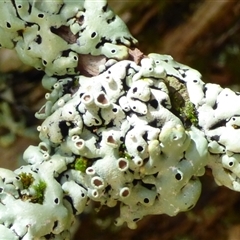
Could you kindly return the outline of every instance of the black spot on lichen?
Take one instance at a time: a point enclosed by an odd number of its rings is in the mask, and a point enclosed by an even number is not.
[[[48,240],[56,238],[54,237],[56,236],[52,233],[48,234],[44,236],[46,240],[47,239]]]
[[[81,25],[84,23],[84,17],[85,19],[84,15],[82,15],[77,18],[77,23]]]
[[[44,18],[44,14],[38,14],[39,19],[40,18]]]
[[[94,31],[91,35],[91,39],[92,38],[96,37],[97,33],[95,32]]]
[[[68,137],[69,129],[70,128],[74,127],[74,126],[72,122],[62,121],[61,121],[59,122],[59,126],[61,133],[61,134],[63,137],[64,139],[67,135]]]
[[[95,48],[98,49],[102,46],[104,46],[105,43],[112,43],[112,40],[108,39],[105,37],[101,37],[101,40],[96,44]]]
[[[116,20],[116,16],[112,17],[112,18],[107,20],[108,25],[109,24],[115,21]]]
[[[155,99],[154,99],[149,102],[150,106],[151,106],[155,109],[157,109],[159,105],[158,101]]]
[[[108,8],[108,4],[106,4],[106,5],[102,7],[102,11],[105,12],[106,12]]]
[[[58,225],[58,221],[55,221],[53,227],[53,231]]]
[[[42,39],[40,35],[37,35],[35,41],[36,43],[41,44],[42,43]]]
[[[215,136],[211,136],[210,140],[213,141],[219,141],[220,137],[219,135],[213,135]]]
[[[209,127],[209,130],[211,130],[221,127],[226,126],[226,120],[224,119],[222,120],[221,120]]]
[[[136,87],[132,89],[133,94],[134,93],[137,92],[137,87]]]
[[[188,210],[192,209],[194,206],[195,205],[190,205],[188,208]]]
[[[148,140],[148,132],[146,131],[142,136],[145,141],[147,142]]]
[[[7,28],[11,28],[11,25],[8,21],[6,24]]]
[[[235,164],[233,162],[229,162],[229,166],[231,167]]]
[[[71,205],[74,216],[77,212],[76,208],[74,207],[73,200],[69,195],[66,195],[65,197],[64,195],[64,199],[68,201]]]
[[[144,198],[144,203],[147,203],[145,204],[149,203],[149,199],[148,198]]]
[[[214,109],[212,110],[216,110],[218,106],[217,102],[215,102],[212,108]]]
[[[178,180],[178,181],[182,179],[182,175],[179,173],[178,172],[175,176],[176,180]]]
[[[137,149],[140,153],[141,152],[143,151],[143,147],[142,146],[138,146]]]
[[[134,222],[136,222],[140,220],[140,218],[137,218],[133,219]]]

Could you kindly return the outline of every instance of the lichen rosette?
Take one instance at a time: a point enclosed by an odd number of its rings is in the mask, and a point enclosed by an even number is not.
[[[179,212],[191,209],[198,199],[201,191],[201,186],[198,176],[204,175],[204,169],[208,160],[207,141],[203,133],[191,122],[186,128],[180,118],[173,113],[167,85],[168,77],[173,76],[183,83],[191,78],[184,71],[200,79],[200,74],[196,71],[176,63],[168,56],[151,54],[142,60],[140,65],[128,60],[117,62],[112,65],[105,64],[100,75],[93,77],[80,76],[74,81],[78,81],[78,87],[70,97],[63,94],[60,98],[51,102],[51,108],[40,116],[45,115],[45,119],[39,128],[41,140],[54,150],[54,154],[71,157],[84,160],[87,166],[81,170],[71,167],[62,174],[61,183],[68,191],[73,203],[80,202],[76,189],[79,188],[79,193],[84,189],[87,193],[88,198],[112,207],[121,201],[120,216],[116,221],[118,225],[126,222],[130,228],[136,228],[136,222],[144,216],[150,214],[158,214],[165,213],[172,216]],[[73,211],[79,213],[78,206],[73,204]],[[75,191],[71,191],[72,183]],[[167,62],[173,62],[172,66]]]
[[[23,62],[45,72],[42,83],[49,92],[45,95],[46,103],[35,115],[44,122],[38,127],[41,143],[37,146],[29,146],[23,157],[27,164],[14,171],[0,169],[0,231],[4,239],[70,239],[69,230],[74,221],[76,215],[82,213],[90,199],[113,208],[120,201],[120,215],[116,220],[117,226],[126,223],[131,228],[136,228],[136,222],[146,215],[163,213],[173,216],[180,212],[189,210],[196,204],[201,192],[201,184],[198,177],[204,174],[206,166],[211,168],[217,184],[226,186],[236,191],[240,191],[240,120],[239,116],[240,104],[240,94],[214,84],[204,83],[199,72],[189,67],[174,61],[170,56],[155,54],[136,56],[130,54],[137,41],[131,35],[123,22],[109,8],[105,0],[94,1],[94,8],[92,1],[87,0],[76,2],[68,0],[60,0],[53,3],[48,1],[9,1],[5,0],[0,3],[0,47],[15,48]],[[88,63],[96,64],[86,71]],[[86,55],[91,59],[83,64]],[[97,65],[99,71],[94,71]]]

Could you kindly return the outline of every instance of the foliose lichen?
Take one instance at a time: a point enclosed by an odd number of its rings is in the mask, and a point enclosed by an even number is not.
[[[168,56],[150,54],[147,58],[143,58],[140,65],[128,60],[120,61],[107,68],[98,76],[89,78],[90,77],[79,76],[79,88],[68,100],[63,94],[56,103],[64,102],[56,106],[55,99],[53,105],[54,111],[50,110],[42,124],[38,129],[40,133],[40,139],[51,147],[57,147],[58,154],[71,156],[78,155],[82,158],[75,160],[75,167],[78,160],[81,169],[84,158],[91,160],[91,165],[82,171],[77,169],[71,168],[64,172],[61,184],[73,182],[79,183],[85,190],[88,198],[111,207],[116,205],[119,200],[121,204],[121,214],[116,223],[118,225],[126,222],[130,228],[136,228],[136,219],[140,220],[144,215],[165,213],[172,216],[179,212],[188,210],[194,206],[200,194],[201,186],[198,176],[204,175],[204,168],[207,164],[208,159],[207,142],[202,132],[194,126],[194,122],[190,122],[189,128],[185,129],[182,121],[173,113],[168,88],[165,83],[168,77],[173,76],[186,85],[189,78],[182,71],[198,73],[185,66],[179,65]],[[190,105],[185,114],[190,118],[193,110]],[[171,59],[173,66],[168,66]],[[76,212],[76,207],[73,207],[73,212]],[[200,81],[200,74],[196,75]],[[70,199],[76,199],[72,195]]]
[[[0,47],[11,48],[15,48],[20,58],[23,62],[40,70],[44,70],[49,75],[57,75],[76,74],[79,58],[79,54],[90,54],[94,56],[101,55],[115,59],[120,60],[128,56],[128,48],[137,42],[131,35],[122,20],[112,12],[105,0],[101,0],[93,2],[88,0],[83,0],[76,2],[69,0],[60,0],[53,4],[48,1],[31,1],[19,0],[11,1],[6,0],[1,1],[0,16],[1,14],[0,24]]]
[[[27,164],[14,171],[0,169],[0,230],[3,237],[13,239],[70,239],[69,229],[76,215],[81,214],[90,200],[112,207],[120,203],[120,215],[116,220],[116,226],[125,223],[131,228],[136,228],[136,222],[150,214],[166,214],[173,216],[194,207],[201,193],[201,184],[198,177],[204,174],[206,165],[211,168],[216,182],[220,185],[224,185],[236,191],[240,191],[240,133],[239,100],[240,94],[214,84],[204,83],[199,72],[189,67],[176,62],[168,55],[151,54],[144,56],[139,64],[127,59],[127,48],[135,42],[120,19],[109,10],[105,1],[97,1],[94,9],[90,0],[80,1],[78,5],[71,1],[61,0],[52,5],[49,1],[26,1],[16,0],[0,2],[0,44],[4,47],[15,48],[26,62],[40,69],[44,69],[47,74],[43,79],[43,86],[50,92],[45,95],[46,103],[35,116],[44,120],[38,128],[41,143],[37,146],[29,146],[22,156]],[[76,73],[79,54],[102,55],[111,59],[99,68],[99,75],[90,77]],[[69,27],[75,39],[66,40],[60,33],[65,27]],[[52,47],[46,52],[50,42]],[[34,195],[38,201],[32,201]]]

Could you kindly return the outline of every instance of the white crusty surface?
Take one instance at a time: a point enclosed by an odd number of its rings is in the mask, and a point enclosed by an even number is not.
[[[128,48],[138,42],[132,37],[123,21],[117,16],[113,12],[108,6],[106,0],[91,1],[87,0],[74,1],[70,0],[61,0],[53,4],[46,0],[40,1],[13,0],[15,1],[3,0],[0,4],[0,47],[9,48],[15,48],[21,60],[28,65],[44,71],[49,75],[64,75],[68,74],[72,75],[77,73],[77,70],[79,54],[90,54],[94,56],[104,55],[107,58],[121,60],[128,57]],[[55,32],[64,32],[67,28],[69,32],[67,37],[62,37]],[[72,39],[65,39],[72,35]]]
[[[25,239],[36,237],[46,240],[51,233],[52,239],[68,239],[69,235],[68,229],[77,214],[82,213],[89,199],[111,207],[120,202],[120,215],[116,220],[116,224],[121,226],[125,221],[130,228],[136,228],[136,222],[145,216],[151,214],[166,214],[173,216],[180,212],[189,210],[196,204],[201,192],[201,184],[198,177],[204,174],[206,165],[212,168],[214,178],[219,185],[224,185],[236,191],[240,191],[239,177],[240,173],[240,160],[239,133],[240,119],[238,114],[239,106],[239,94],[216,85],[203,83],[200,75],[197,71],[176,62],[170,56],[151,54],[138,65],[131,60],[114,61],[109,65],[101,66],[101,74],[94,77],[79,76],[73,77],[44,77],[43,85],[52,92],[46,93],[46,103],[36,115],[45,121],[38,127],[41,143],[35,147],[31,146],[24,152],[24,159],[29,165],[22,167],[13,172],[0,169],[0,196],[1,200],[0,211],[5,213],[0,215],[0,226],[5,235]],[[186,126],[180,115],[174,112],[168,84],[169,77],[173,77],[186,86],[190,101],[195,108],[198,123]],[[34,194],[33,186],[25,190],[19,178],[22,173],[31,173],[35,183],[44,180],[47,186],[44,195],[44,200],[42,204],[23,201],[22,196]],[[13,205],[16,206],[17,215],[10,211]],[[42,213],[40,218],[35,215],[36,210]],[[46,225],[45,219],[50,219],[51,224]],[[78,84],[78,89],[73,91],[73,86]],[[19,216],[24,219],[20,221]]]
[[[211,168],[216,182],[236,191],[240,191],[240,94],[214,84],[204,83],[199,72],[187,66],[175,62],[171,56],[152,53],[144,57],[139,64],[129,60],[122,60],[128,58],[128,48],[136,43],[123,22],[109,9],[105,0],[94,1],[95,8],[89,0],[76,2],[69,0],[59,0],[57,4],[52,4],[48,1],[3,0],[0,4],[0,47],[15,48],[23,62],[46,72],[42,82],[44,87],[50,92],[46,94],[46,104],[36,113],[36,117],[44,121],[38,128],[41,143],[37,146],[30,146],[24,153],[23,159],[29,164],[14,171],[0,169],[0,232],[4,239],[51,239],[66,240],[70,239],[69,229],[76,215],[81,214],[89,200],[95,201],[113,208],[120,201],[120,215],[116,220],[117,226],[126,223],[131,228],[136,228],[136,222],[149,214],[166,214],[173,216],[180,212],[189,210],[196,204],[201,192],[201,184],[198,178],[204,174],[206,165]],[[93,77],[87,77],[76,71],[81,54],[88,54],[94,56],[104,56],[108,61],[99,68],[100,75]],[[169,83],[170,79],[175,79],[181,86],[177,91],[181,94],[182,86],[186,89],[187,98],[183,97],[189,110],[176,109],[176,101]],[[66,40],[54,33],[63,27],[69,28],[76,41]],[[33,201],[39,197],[35,186],[43,181],[46,185],[42,195],[42,202]],[[31,176],[33,182],[26,186],[22,176]]]

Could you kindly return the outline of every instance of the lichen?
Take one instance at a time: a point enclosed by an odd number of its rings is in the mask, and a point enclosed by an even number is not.
[[[65,0],[61,0],[49,6],[49,2],[44,0],[40,3],[33,1],[2,1],[0,11],[1,18],[0,21],[0,47],[11,48],[15,48],[21,60],[25,63],[34,67],[39,70],[43,70],[49,75],[76,75],[78,72],[79,54],[89,54],[93,56],[103,55],[104,57],[120,60],[128,58],[128,47],[133,46],[138,42],[133,38],[122,20],[111,11],[105,0],[97,1],[94,6],[87,0],[83,1],[79,1],[74,5],[71,1]],[[55,47],[49,47],[50,45]]]
[[[103,66],[100,76],[91,77],[79,76],[79,88],[72,94],[71,98],[60,97],[60,100],[53,99],[53,104],[48,104],[56,111],[50,109],[46,119],[39,128],[41,140],[53,147],[58,146],[58,154],[80,156],[76,158],[71,168],[64,173],[62,181],[65,193],[74,200],[73,213],[84,206],[78,204],[74,191],[70,192],[69,188],[76,189],[74,182],[78,183],[87,191],[86,195],[91,199],[110,206],[115,206],[118,201],[122,202],[121,215],[117,221],[117,225],[127,222],[128,226],[134,228],[136,224],[134,219],[139,219],[148,214],[165,213],[172,216],[179,212],[188,210],[194,206],[200,194],[201,184],[197,177],[202,175],[208,159],[207,154],[207,141],[202,133],[194,126],[193,111],[190,105],[184,110],[185,118],[179,118],[181,112],[175,115],[169,95],[184,95],[183,104],[187,98],[190,103],[187,85],[188,78],[181,73],[182,68],[174,62],[179,68],[170,67],[163,59],[171,57],[156,55],[142,60],[140,65],[128,60],[113,63],[110,67]],[[168,74],[172,76],[176,84],[175,86],[168,84],[170,78]],[[185,121],[190,121],[186,130],[184,125]],[[60,103],[61,98],[65,100]],[[164,195],[164,199],[159,197]]]
[[[120,215],[116,220],[116,226],[125,223],[131,228],[137,228],[137,221],[150,214],[165,214],[174,216],[180,212],[192,209],[196,203],[201,193],[201,183],[198,177],[204,174],[206,165],[211,168],[216,182],[220,185],[224,185],[236,191],[240,191],[240,119],[239,115],[240,103],[240,94],[214,84],[205,84],[201,79],[201,74],[197,71],[174,61],[171,56],[152,53],[143,57],[139,63],[127,59],[129,47],[136,43],[121,20],[111,12],[104,0],[97,1],[95,9],[90,1],[80,1],[77,7],[72,1],[60,0],[55,4],[45,1],[2,1],[0,5],[0,44],[4,47],[15,48],[24,61],[45,72],[42,85],[50,92],[45,95],[46,102],[36,115],[42,122],[38,129],[41,142],[38,146],[29,146],[23,156],[27,164],[14,171],[0,169],[0,228],[4,236],[12,236],[23,239],[45,239],[50,238],[69,239],[69,229],[76,215],[81,215],[90,199],[108,207],[120,206]],[[109,60],[99,67],[99,74],[93,77],[81,75],[77,72],[79,54],[102,55]],[[63,35],[64,29],[70,36],[68,40]]]

